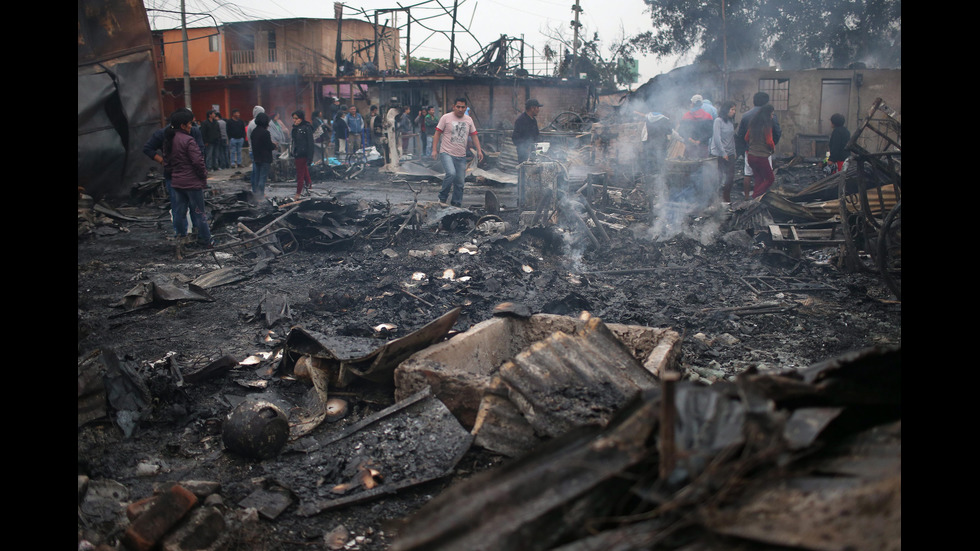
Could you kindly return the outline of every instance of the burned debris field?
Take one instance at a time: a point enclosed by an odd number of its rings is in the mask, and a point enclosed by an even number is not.
[[[219,244],[212,250],[176,247],[160,180],[150,177],[125,201],[79,200],[78,283],[79,430],[79,541],[90,549],[430,550],[435,549],[901,549],[901,299],[879,270],[863,229],[828,215],[829,227],[801,217],[792,198],[825,190],[836,200],[843,176],[828,177],[814,159],[778,158],[776,186],[762,200],[690,203],[670,189],[577,163],[570,157],[524,166],[522,186],[502,162],[469,175],[462,208],[434,202],[440,184],[427,163],[405,163],[398,174],[367,167],[352,178],[321,176],[311,196],[293,202],[293,182],[271,183],[267,201],[255,205],[247,190],[248,169],[209,179],[209,213]],[[889,177],[873,167],[853,166],[878,187]],[[693,172],[679,161],[670,179]]]

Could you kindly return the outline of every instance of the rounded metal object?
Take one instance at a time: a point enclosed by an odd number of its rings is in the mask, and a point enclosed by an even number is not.
[[[245,400],[228,415],[222,427],[222,438],[227,449],[243,456],[256,459],[265,459],[277,455],[282,449],[289,437],[289,428],[286,415],[279,407],[269,401]]]
[[[326,416],[326,420],[329,422],[334,422],[338,421],[346,416],[348,412],[348,401],[338,398],[330,398],[324,404]]]

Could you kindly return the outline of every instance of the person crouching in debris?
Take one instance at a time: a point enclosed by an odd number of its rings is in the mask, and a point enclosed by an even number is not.
[[[836,113],[829,118],[833,128],[830,136],[829,145],[829,156],[828,160],[833,166],[833,173],[843,170],[844,161],[848,158],[848,153],[846,146],[850,139],[850,133],[844,125],[846,120],[844,116],[840,113]]]
[[[194,226],[198,231],[198,243],[206,247],[213,247],[215,243],[211,235],[205,212],[204,190],[207,186],[207,172],[204,156],[197,143],[190,133],[193,115],[190,111],[179,110],[171,116],[171,124],[165,131],[163,148],[165,163],[165,170],[169,169],[171,176],[171,183],[178,206],[177,211],[182,212],[189,207]],[[186,219],[178,217],[176,221],[179,240],[186,240],[187,229]]]
[[[463,195],[465,177],[467,146],[468,139],[472,138],[478,157],[478,161],[482,161],[484,157],[473,119],[466,115],[467,103],[465,98],[460,97],[455,100],[452,112],[442,116],[437,124],[434,136],[432,158],[439,158],[445,171],[445,175],[439,197],[440,202],[445,203],[452,191],[451,205],[461,207]]]
[[[722,192],[722,200],[729,204],[731,200],[731,190],[734,184],[736,155],[734,117],[736,112],[735,101],[726,101],[721,106],[718,117],[714,120],[712,140],[710,146],[710,152],[717,160],[720,187]]]
[[[292,154],[294,158],[297,175],[297,187],[294,199],[299,200],[304,190],[309,193],[312,187],[312,182],[309,171],[309,165],[312,161],[314,153],[314,141],[313,136],[314,130],[311,124],[305,120],[305,113],[302,109],[292,112],[293,124],[291,134]]]
[[[746,136],[747,147],[746,152],[747,161],[753,172],[754,186],[751,198],[758,198],[769,189],[774,181],[774,174],[768,158],[774,153],[775,145],[773,138],[773,120],[774,108],[770,103],[761,108],[751,121]]]
[[[530,154],[539,138],[539,130],[536,118],[540,111],[542,104],[536,99],[531,98],[525,102],[525,111],[514,121],[514,129],[512,133],[512,141],[517,148],[518,158],[517,163],[519,165],[529,159]]]
[[[260,113],[255,118],[256,126],[252,133],[252,138],[251,142],[254,159],[251,176],[252,197],[255,202],[263,201],[265,196],[265,185],[273,160],[273,153],[275,146],[269,129],[270,125],[270,117],[265,113]]]

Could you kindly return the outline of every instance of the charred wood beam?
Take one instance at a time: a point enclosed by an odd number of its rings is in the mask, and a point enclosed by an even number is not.
[[[605,242],[609,242],[610,238],[602,224],[598,218],[595,210],[590,203],[588,198],[583,194],[580,193],[585,207],[589,215]]]

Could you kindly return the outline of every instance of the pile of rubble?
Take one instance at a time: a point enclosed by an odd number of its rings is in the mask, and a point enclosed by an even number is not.
[[[901,548],[901,309],[874,272],[843,270],[844,243],[832,228],[804,227],[798,212],[821,212],[811,199],[837,184],[804,175],[812,168],[790,162],[779,167],[785,186],[757,202],[692,206],[683,183],[666,196],[640,179],[621,188],[612,176],[542,159],[519,169],[516,184],[491,171],[474,175],[484,200],[459,208],[418,199],[431,174],[389,176],[413,198],[396,203],[318,195],[295,202],[289,193],[257,205],[246,191],[216,188],[207,201],[221,245],[210,250],[175,251],[159,187],[141,183],[134,205],[113,207],[79,197],[79,549],[356,549],[367,551],[450,549],[640,549]]]

